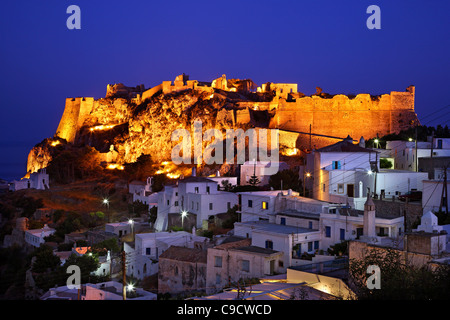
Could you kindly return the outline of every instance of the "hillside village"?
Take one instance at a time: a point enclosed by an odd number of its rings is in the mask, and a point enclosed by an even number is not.
[[[155,177],[115,185],[115,189],[132,209],[121,215],[111,215],[116,204],[107,196],[95,198],[101,210],[84,216],[61,219],[62,210],[41,206],[26,216],[14,216],[14,227],[2,238],[2,250],[23,247],[33,256],[24,277],[24,296],[29,299],[56,300],[189,299],[212,300],[309,299],[314,300],[357,299],[360,289],[352,271],[374,250],[380,255],[395,254],[413,267],[426,266],[432,270],[448,265],[450,260],[448,205],[448,178],[450,158],[450,138],[427,137],[427,141],[385,141],[383,147],[378,139],[370,143],[349,137],[307,153],[302,164],[294,166],[280,162],[281,173],[298,177],[298,184],[289,185],[287,177],[279,182],[262,174],[265,163],[248,161],[240,165],[238,176],[223,176],[218,172],[204,176],[194,166],[188,175],[168,180],[156,192]],[[41,169],[28,178],[10,182],[7,194],[26,192],[50,194],[55,187],[46,169]],[[62,275],[62,279],[53,279],[51,288],[41,284],[43,276],[67,266],[69,262],[91,267],[79,289],[69,289],[65,283],[68,273]],[[75,222],[85,227],[64,233],[65,221]],[[7,223],[2,212],[2,227]],[[53,259],[53,264],[40,264]]]

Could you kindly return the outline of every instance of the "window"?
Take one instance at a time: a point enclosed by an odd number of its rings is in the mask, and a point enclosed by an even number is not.
[[[217,267],[222,267],[222,257],[218,256],[215,256],[215,262],[214,266]]]
[[[171,205],[170,204],[170,200],[167,200],[167,206]]]
[[[175,196],[178,197],[178,192],[177,193],[176,191]]]
[[[322,184],[323,193],[324,192],[325,192],[326,187],[325,184]]]
[[[213,203],[209,203],[209,210],[213,210]]]
[[[332,169],[341,169],[341,161],[333,161],[332,164]]]
[[[308,252],[312,251],[313,249],[313,242],[308,242]]]
[[[325,236],[329,238],[331,237],[331,228],[330,226],[326,226],[325,229]]]
[[[281,226],[282,225],[286,225],[286,218],[281,218],[280,221]]]
[[[198,212],[199,208],[199,202],[196,202],[196,209]]]
[[[231,208],[231,202],[227,202],[227,210],[230,210]]]
[[[199,187],[195,187],[195,193],[199,193]]]
[[[340,229],[340,240],[345,240],[345,229]]]
[[[308,223],[308,228],[311,229],[313,228],[313,223],[314,222],[310,221]]]
[[[193,211],[194,207],[194,201],[192,201],[191,204],[191,208]]]
[[[179,204],[178,200],[177,202],[176,200],[174,203],[174,206],[178,206]]]
[[[249,260],[242,260],[241,265],[242,271],[249,272],[250,270],[250,265]]]
[[[210,194],[210,187],[208,186],[207,185],[206,190],[207,194]]]
[[[146,255],[151,255],[151,248],[146,248]]]
[[[265,243],[265,248],[268,249],[273,249],[273,242],[270,240],[266,240]]]
[[[221,284],[221,275],[220,274],[216,274],[216,284],[219,285]]]
[[[248,207],[251,208],[252,208],[253,202],[252,200],[248,200]]]
[[[262,209],[267,210],[268,208],[268,202],[264,201],[262,203]]]
[[[315,250],[319,249],[319,241],[314,241],[314,248]]]
[[[338,184],[338,193],[340,194],[344,193],[344,185],[342,184]]]

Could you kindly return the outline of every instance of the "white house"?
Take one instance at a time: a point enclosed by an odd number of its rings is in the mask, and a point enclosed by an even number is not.
[[[240,167],[240,185],[248,185],[250,179],[254,174],[258,178],[259,182],[258,186],[259,185],[268,185],[271,174],[267,174],[268,168],[275,165],[278,166],[278,171],[281,171],[289,169],[289,165],[284,162],[276,162],[276,163],[268,161],[245,161]]]
[[[160,255],[171,246],[177,246],[190,248],[194,248],[200,245],[203,245],[209,241],[209,239],[204,237],[199,236],[183,231],[177,232],[166,232],[146,233],[136,234],[134,244],[124,243],[124,250],[127,255],[127,274],[138,279],[142,279],[147,276],[154,274],[158,272],[158,260]]]
[[[44,225],[44,227],[40,229],[36,229],[28,230],[25,231],[25,242],[33,246],[38,247],[45,242],[44,238],[53,234],[56,230],[47,226],[48,225]]]
[[[404,194],[412,190],[423,191],[423,181],[428,179],[428,172],[417,172],[405,170],[387,169],[380,169],[375,175],[376,180],[374,188],[376,194],[379,195],[384,194],[384,197],[389,198],[403,194]]]
[[[294,226],[271,223],[264,221],[248,221],[246,222],[239,222],[235,223],[234,235],[237,236],[252,239],[251,245],[254,246],[283,252],[283,262],[280,266],[284,271],[290,266],[296,265],[302,253],[307,252],[312,253],[320,247],[321,234],[320,230],[314,229],[310,229]]]
[[[192,176],[187,178],[178,180],[178,185],[168,185],[164,187],[164,190],[158,193],[158,208],[157,219],[155,223],[155,230],[160,231],[167,230],[169,217],[169,214],[175,214],[180,215],[183,213],[196,215],[196,227],[201,228],[206,221],[212,216],[226,212],[231,208],[238,203],[238,197],[235,193],[219,191],[217,182],[203,177]]]
[[[15,191],[23,189],[32,189],[45,190],[49,189],[49,175],[46,173],[46,169],[41,169],[37,172],[31,173],[29,178],[23,178],[17,181],[17,180],[10,182],[9,187],[9,191]]]
[[[129,191],[133,196],[133,202],[138,201],[148,205],[149,209],[153,207],[158,205],[158,193],[152,191],[153,181],[153,177],[148,177],[146,183],[138,181],[134,181],[129,184]]]
[[[208,293],[216,292],[220,290],[231,282],[235,282],[244,279],[259,278],[274,274],[283,272],[283,259],[284,253],[270,249],[253,246],[251,244],[251,239],[235,239],[238,241],[231,241],[222,243],[214,247],[207,249],[206,291]]]
[[[344,208],[337,208],[337,209],[324,212],[320,215],[320,222],[319,227],[322,233],[321,240],[321,249],[325,250],[333,245],[344,241],[357,239],[364,235],[364,230],[365,214],[361,211],[351,210],[347,210]],[[374,211],[373,223],[374,237],[381,237],[398,238],[404,231],[404,217],[377,217]]]
[[[365,148],[361,145],[353,143],[350,137],[340,142],[314,151],[307,155],[305,177],[308,172],[310,177],[304,178],[307,186],[313,190],[313,198],[334,203],[347,204],[356,209],[363,211],[367,193],[370,189],[371,194],[382,195],[386,197],[398,196],[412,190],[417,190],[421,191],[423,186],[422,181],[428,177],[427,173],[404,170],[379,168],[379,152],[372,149]]]
[[[119,238],[126,235],[131,233],[132,229],[132,225],[130,223],[126,222],[118,222],[114,223],[109,223],[105,224],[105,232],[111,233],[115,234],[119,236]]]
[[[416,150],[416,142],[412,139],[409,141],[396,140],[394,141],[386,141],[386,149],[390,150],[392,159],[394,157],[394,169],[417,171],[418,158],[437,157],[441,157],[450,156],[450,138],[431,138],[426,142],[418,141]]]
[[[291,190],[275,190],[271,191],[262,191],[238,192],[239,198],[241,221],[257,221],[262,220],[274,223],[276,214],[281,211],[290,209],[313,213],[321,213],[324,207],[327,207],[331,204],[326,202],[299,196],[299,193]]]

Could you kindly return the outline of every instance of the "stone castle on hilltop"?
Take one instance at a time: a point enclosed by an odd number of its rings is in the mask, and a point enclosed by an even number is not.
[[[279,129],[281,145],[291,149],[306,150],[325,146],[349,136],[356,140],[376,137],[398,132],[420,124],[414,109],[415,86],[410,86],[403,92],[393,92],[376,96],[365,93],[349,96],[340,94],[332,95],[324,93],[319,87],[315,95],[307,96],[298,91],[298,85],[291,83],[266,83],[258,86],[250,79],[229,79],[224,75],[209,82],[190,80],[188,75],[182,74],[176,77],[174,81],[165,81],[147,90],[143,85],[129,87],[119,83],[107,86],[105,98],[82,97],[66,99],[64,112],[57,129],[54,138],[63,139],[68,143],[81,144],[90,144],[96,141],[96,134],[121,127],[121,136],[126,136],[123,141],[114,140],[101,148],[100,152],[108,152],[112,144],[120,162],[133,162],[140,154],[161,153],[165,155],[168,151],[143,145],[156,143],[170,147],[170,130],[178,128],[182,125],[189,126],[193,119],[208,119],[210,127],[234,128],[249,127]],[[28,172],[42,168],[45,164],[33,165],[37,160],[46,158],[32,150],[28,160]],[[165,134],[160,134],[159,130],[167,130]]]

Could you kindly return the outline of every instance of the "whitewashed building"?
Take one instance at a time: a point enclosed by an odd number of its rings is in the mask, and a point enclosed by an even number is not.
[[[44,238],[51,235],[51,234],[55,233],[56,230],[47,226],[48,225],[44,225],[44,227],[40,229],[36,229],[28,230],[25,231],[25,242],[35,247],[38,247],[45,242]]]
[[[126,235],[131,233],[132,231],[132,225],[128,222],[118,222],[114,223],[109,223],[105,224],[105,232],[112,233],[118,236],[119,238]]]
[[[169,214],[177,214],[179,215],[183,212],[196,215],[196,227],[201,228],[206,221],[212,216],[226,212],[231,208],[238,203],[238,196],[234,193],[222,191],[218,190],[218,183],[208,178],[192,176],[187,178],[178,180],[178,185],[166,185],[163,191],[158,193],[158,208],[157,219],[155,223],[155,227],[156,231],[162,231],[167,230],[169,217]]]
[[[394,169],[417,171],[418,160],[419,158],[438,157],[446,157],[450,156],[450,138],[431,138],[426,142],[418,141],[416,146],[416,142],[411,139],[413,141],[406,141],[398,140],[386,142],[386,149],[390,150],[391,156],[394,160]]]
[[[32,189],[45,190],[49,189],[49,176],[46,171],[46,169],[41,169],[37,172],[31,173],[29,178],[23,178],[20,180],[15,180],[9,183],[9,191],[15,191],[23,189]]]
[[[310,177],[305,179],[307,187],[313,190],[314,199],[341,204],[348,204],[353,208],[363,211],[367,193],[370,189],[370,194],[382,195],[387,198],[394,197],[412,190],[422,191],[423,187],[422,181],[428,177],[427,172],[416,172],[407,170],[389,169],[379,169],[379,152],[354,143],[350,137],[340,142],[314,151],[307,155],[305,172],[310,172]]]
[[[171,246],[176,246],[190,248],[194,248],[205,245],[209,242],[208,238],[203,237],[183,231],[177,232],[161,232],[136,234],[134,243],[124,243],[124,250],[127,256],[127,275],[140,279],[158,272],[158,260],[160,255]]]
[[[264,221],[250,221],[246,222],[239,222],[235,223],[234,235],[237,236],[252,239],[251,244],[253,246],[284,252],[282,264],[278,266],[285,271],[287,267],[296,265],[296,254],[300,255],[305,252],[312,253],[320,247],[321,234],[320,230],[314,229],[310,229],[294,226],[271,223]]]
[[[297,210],[307,212],[316,213],[318,214],[322,212],[323,208],[328,207],[331,203],[326,202],[299,196],[299,193],[291,190],[274,190],[272,191],[262,191],[238,192],[239,197],[241,220],[242,222],[251,221],[267,221],[273,223],[275,222],[275,217],[278,212],[289,209]]]
[[[379,159],[376,151],[366,148],[358,144],[354,144],[352,138],[348,137],[342,141],[313,151],[306,157],[306,171],[310,174],[310,178],[305,178],[305,182],[308,189],[312,191],[314,199],[336,203],[348,204],[355,208],[362,209],[369,187],[373,192],[374,184],[374,172],[379,170]]]

